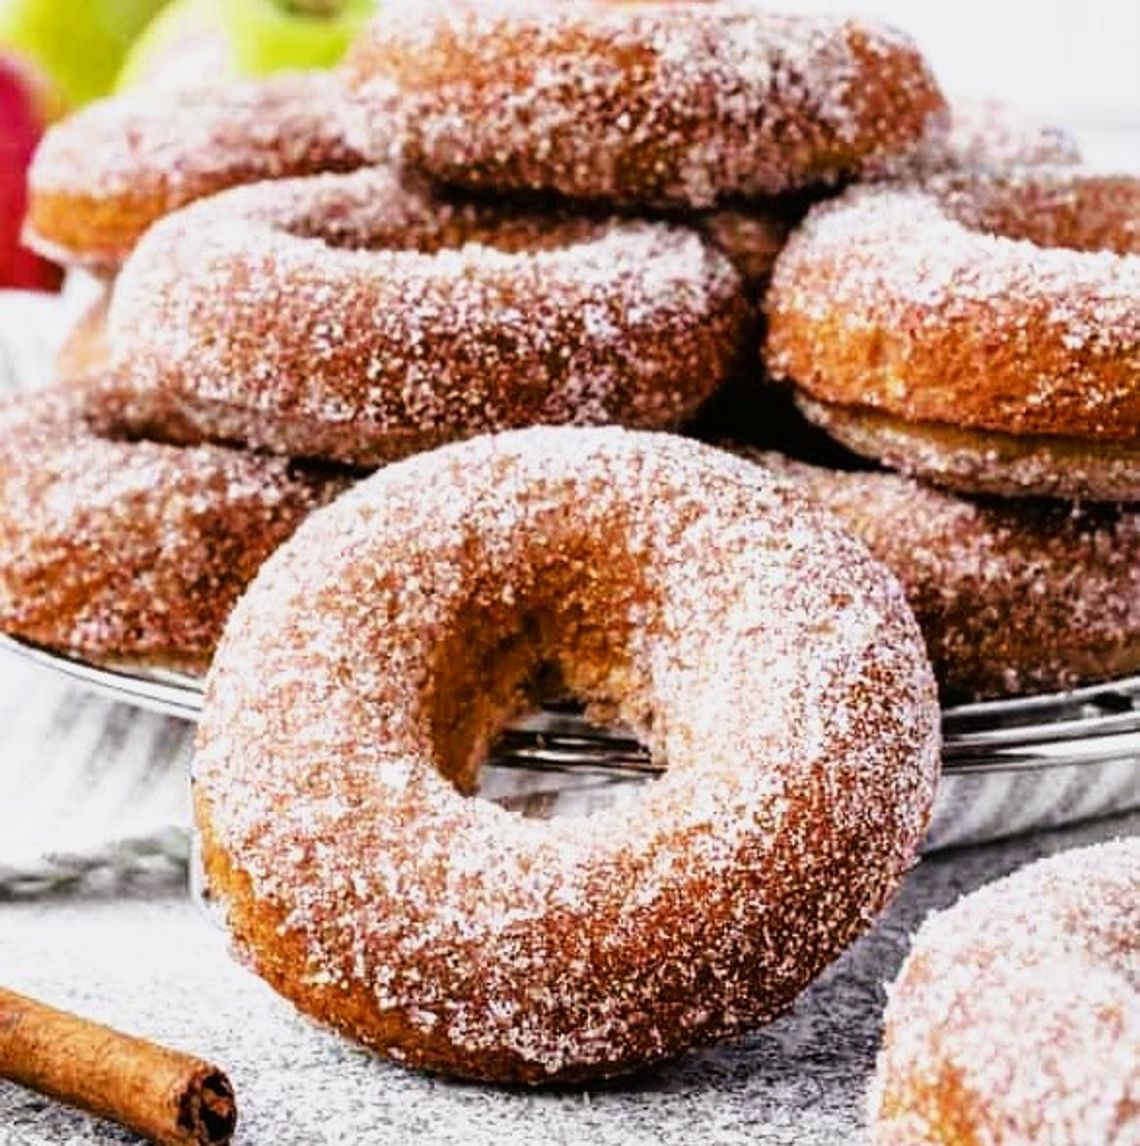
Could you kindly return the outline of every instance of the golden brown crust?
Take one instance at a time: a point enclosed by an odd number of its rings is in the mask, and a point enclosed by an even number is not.
[[[389,466],[317,516],[265,568],[233,615],[209,678],[195,769],[196,808],[211,892],[221,897],[237,947],[260,974],[301,1009],[400,1062],[470,1078],[528,1083],[582,1080],[632,1070],[771,1018],[872,919],[912,860],[928,818],[938,766],[938,707],[920,636],[896,582],[862,547],[758,467],[685,439],[615,429],[538,428],[471,440]],[[626,720],[670,766],[635,805],[583,817],[525,820],[471,794],[490,739],[524,703],[527,681],[544,664],[597,713]],[[747,703],[759,673],[771,687],[765,706]]]
[[[148,91],[106,99],[79,112],[48,131],[29,172],[29,212],[25,236],[30,245],[58,261],[103,273],[113,273],[151,223],[190,202],[235,185],[266,179],[354,169],[365,161],[347,137],[341,114],[344,93],[335,77],[320,73],[281,76],[186,91]]]
[[[896,473],[842,472],[796,462],[775,454],[740,448],[741,453],[790,478],[796,489],[841,520],[899,579],[921,627],[944,696],[973,700],[1063,689],[1140,671],[1140,511],[1108,506],[1079,508],[1050,502],[972,500],[929,488]]]
[[[1017,435],[1048,435],[1134,445],[1140,435],[1140,295],[1140,179],[1091,175],[1075,168],[1004,175],[960,174],[927,181],[923,189],[858,189],[812,212],[779,259],[766,302],[769,326],[765,357],[773,376],[791,379],[812,398],[835,405],[868,407],[913,423],[937,423]]]
[[[1140,442],[1096,442],[1079,438],[1043,435],[1016,435],[934,423],[910,422],[869,408],[818,402],[801,393],[795,397],[796,405],[808,419],[852,451],[933,484],[960,492],[1012,497],[1044,497],[1093,502],[1140,502]]]
[[[84,412],[100,406],[96,382],[16,397],[0,406],[0,628],[40,644],[104,660],[143,662],[181,669],[202,668],[208,660],[231,607],[263,561],[316,506],[327,502],[347,485],[343,478],[308,472],[282,461],[211,447],[189,449],[98,437]]]
[[[552,191],[571,197],[641,205],[678,203],[707,208],[725,197],[771,195],[815,184],[832,184],[916,146],[944,111],[944,100],[914,45],[893,30],[866,22],[766,13],[745,2],[557,5],[540,0],[467,0],[425,10],[421,3],[391,4],[357,44],[347,63],[348,81],[358,89],[361,118],[374,130],[374,149],[447,183],[482,189]]]
[[[888,997],[883,1042],[869,1099],[871,1140],[877,1146],[939,1146],[982,1143],[1132,1143],[1140,1120],[1140,1002],[1135,967],[1140,950],[1140,841],[1137,837],[1068,852],[1040,861],[968,895],[925,921]]]
[[[115,286],[110,316],[110,341],[128,418],[132,395],[169,424],[162,436],[202,435],[287,454],[371,465],[474,433],[536,423],[619,424],[651,428],[672,426],[692,412],[740,360],[754,316],[729,261],[690,229],[665,224],[515,212],[494,205],[452,202],[379,169],[236,189],[185,209],[154,226],[133,255]]]

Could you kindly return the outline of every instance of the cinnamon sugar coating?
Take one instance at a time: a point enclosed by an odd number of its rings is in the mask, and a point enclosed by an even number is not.
[[[307,514],[347,486],[345,479],[300,469],[284,461],[213,447],[190,449],[100,437],[91,429],[83,409],[98,406],[97,390],[86,384],[19,396],[0,404],[0,628],[37,643],[103,660],[140,662],[187,669],[205,666],[229,611],[263,560],[288,537]]]
[[[882,472],[844,472],[796,462],[776,454],[744,449],[739,452],[790,479],[796,488],[853,532],[898,577],[919,622],[943,694],[959,701],[1054,691],[1140,671],[1140,511],[1111,506],[1075,506],[1039,501],[974,500],[933,489],[898,474]]]
[[[467,0],[431,7],[400,0],[388,5],[350,53],[345,74],[356,91],[366,148],[446,182],[480,189],[550,191],[573,197],[636,205],[677,204],[707,208],[725,197],[770,195],[816,184],[833,184],[914,148],[944,110],[943,97],[914,44],[890,28],[862,21],[765,13],[744,0],[683,4],[553,4],[540,0]]]
[[[447,201],[379,169],[236,189],[168,217],[150,230],[122,272],[112,298],[109,335],[113,361],[125,386],[168,408],[168,435],[184,440],[195,433],[293,455],[372,465],[474,433],[537,423],[616,423],[657,429],[682,421],[725,378],[742,354],[753,317],[732,264],[691,229],[651,223],[512,213],[493,205]]]
[[[1067,852],[1031,865],[972,894],[926,920],[889,995],[883,1044],[870,1097],[871,1139],[878,1146],[917,1146],[947,1143],[1023,1143],[1027,1146],[1129,1146],[1140,1136],[1140,837]]]
[[[976,171],[1006,171],[1010,168],[1078,163],[1081,157],[1077,144],[1063,129],[1042,122],[1006,104],[992,100],[956,100],[951,104],[948,130],[930,130],[916,151],[888,159],[876,176],[911,181],[943,174]],[[762,293],[787,239],[822,191],[800,194],[730,204],[701,216],[702,229],[732,260],[754,294]]]
[[[239,954],[301,1010],[402,1063],[469,1078],[528,1083],[581,1080],[640,1068],[698,1043],[733,1035],[785,1011],[801,988],[873,919],[914,857],[930,811],[940,755],[935,687],[917,629],[898,584],[864,549],[759,467],[686,439],[617,429],[539,428],[473,439],[387,467],[309,521],[265,567],[234,613],[209,676],[195,768],[196,811],[210,889],[222,900]],[[525,700],[526,684],[540,667],[555,671],[598,719],[620,717],[669,765],[636,804],[582,817],[530,820],[473,797],[487,743]]]
[[[1135,448],[1140,430],[1140,181],[1130,176],[1099,176],[1062,168],[1001,174],[964,173],[928,180],[922,188],[856,189],[811,213],[780,256],[766,300],[769,327],[765,355],[772,376],[792,379],[811,399],[842,407],[863,407],[912,423],[934,423],[1021,436],[1046,435]]]
[[[104,273],[114,272],[151,223],[190,202],[239,184],[330,171],[348,171],[363,165],[363,157],[347,139],[343,114],[345,93],[338,79],[326,73],[297,73],[186,90],[147,90],[99,101],[69,117],[46,133],[29,172],[29,211],[25,237],[30,245],[58,261]]]
[[[852,451],[927,482],[955,491],[1011,497],[1042,497],[1095,502],[1140,502],[1140,442],[1106,442],[1056,435],[1017,435],[924,422],[911,422],[868,408],[818,402],[801,393],[794,400],[806,418]]]
[[[1077,141],[1061,127],[1038,119],[1016,107],[994,99],[953,98],[946,131],[930,131],[916,151],[900,159],[892,158],[885,161],[883,173],[904,179],[925,178],[946,173],[981,170],[1000,173],[1019,168],[1076,164],[1082,160]]]

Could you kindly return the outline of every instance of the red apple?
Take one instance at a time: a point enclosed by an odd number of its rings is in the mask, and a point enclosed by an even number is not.
[[[51,117],[52,106],[45,87],[28,67],[13,57],[0,54],[0,286],[45,291],[58,290],[63,275],[59,268],[36,255],[21,244],[21,233],[26,207],[26,175],[33,153]]]

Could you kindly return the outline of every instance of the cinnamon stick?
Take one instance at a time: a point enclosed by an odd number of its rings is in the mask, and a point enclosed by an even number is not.
[[[227,1146],[236,1125],[236,1107],[232,1087],[223,1072],[204,1061],[110,1029],[0,988],[0,1076],[16,1083],[125,1126],[161,1146]]]

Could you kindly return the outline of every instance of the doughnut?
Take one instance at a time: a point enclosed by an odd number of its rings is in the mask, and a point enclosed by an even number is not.
[[[1140,452],[1129,443],[1095,442],[1060,436],[1020,436],[984,430],[966,429],[935,423],[913,423],[874,410],[821,403],[800,393],[794,400],[804,416],[854,452],[948,489],[966,493],[1131,503],[1140,500]]]
[[[1010,106],[995,100],[963,100],[952,103],[947,132],[929,132],[915,152],[887,160],[881,176],[912,181],[943,173],[979,170],[1007,170],[1011,167],[1074,164],[1081,160],[1078,145],[1063,129],[1039,121]],[[702,229],[732,260],[755,296],[762,293],[788,237],[821,194],[818,189],[814,195],[795,194],[733,204],[701,215]]]
[[[1104,500],[1140,499],[1140,181],[1131,176],[1101,176],[1060,168],[1004,174],[964,173],[928,180],[922,187],[857,189],[811,212],[779,257],[765,304],[768,321],[765,359],[773,377],[794,380],[805,412],[852,448],[951,488],[1011,495],[1041,494]]]
[[[340,110],[345,96],[338,80],[327,73],[298,73],[187,90],[146,90],[99,101],[64,120],[46,133],[29,172],[29,210],[25,233],[26,243],[54,260],[105,274],[113,273],[151,223],[185,204],[238,184],[329,171],[346,171],[362,166],[363,158],[348,140]]]
[[[304,516],[347,486],[345,478],[300,468],[288,462],[216,447],[184,449],[142,441],[114,440],[94,434],[83,411],[98,398],[93,389],[70,386],[10,398],[0,406],[0,630],[42,645],[102,661],[189,670],[205,667],[230,609],[264,558],[289,536]]]
[[[286,454],[371,466],[477,432],[543,423],[619,423],[645,429],[671,426],[690,414],[740,361],[754,316],[728,260],[689,229],[658,223],[505,213],[495,205],[451,203],[377,168],[364,171],[234,189],[162,220],[146,236],[120,275],[112,298],[108,333],[114,365],[127,395],[142,392],[147,403],[167,406],[163,437],[178,441],[197,434]]]
[[[701,229],[711,242],[727,255],[742,277],[751,295],[758,298],[767,285],[778,257],[793,230],[806,212],[808,204],[799,196],[786,196],[767,201],[724,208],[703,214],[700,219]]]
[[[1081,152],[1076,140],[1061,127],[1043,121],[998,99],[952,99],[947,131],[928,133],[915,152],[900,158],[891,157],[883,162],[884,173],[903,178],[920,179],[951,172],[974,171],[1008,172],[1012,168],[1071,165],[1081,162]]]
[[[542,427],[471,439],[388,466],[310,520],[264,568],[232,616],[209,676],[195,768],[196,817],[209,889],[224,907],[236,949],[268,983],[305,1013],[403,1064],[470,1079],[522,1083],[565,1082],[619,1074],[740,1031],[787,1010],[798,992],[872,920],[914,857],[929,814],[939,766],[938,704],[921,637],[896,581],[859,544],[757,467],[688,439],[616,428]],[[524,818],[473,795],[486,747],[507,718],[525,707],[528,682],[553,672],[595,719],[622,718],[670,765],[635,804],[580,817]]]
[[[430,8],[405,0],[390,3],[350,51],[345,68],[364,149],[450,184],[485,190],[555,192],[573,198],[639,205],[668,204],[707,208],[730,196],[763,196],[848,179],[894,155],[912,150],[945,112],[944,99],[916,47],[893,29],[857,20],[764,13],[747,0],[684,4],[551,4],[541,0],[463,0]]]
[[[736,451],[791,480],[798,492],[831,513],[898,577],[917,618],[943,695],[956,700],[975,700],[1052,691],[1140,672],[1140,512],[1107,505],[1075,506],[1046,501],[970,500],[888,472],[844,472],[788,459],[774,453],[745,449]]]
[[[1137,968],[1140,951],[1140,836],[1063,853],[1030,865],[971,894],[925,921],[889,994],[883,1043],[869,1099],[872,1142],[879,1146],[917,1146],[949,1143],[1132,1144],[1140,1137],[1140,1003]]]

